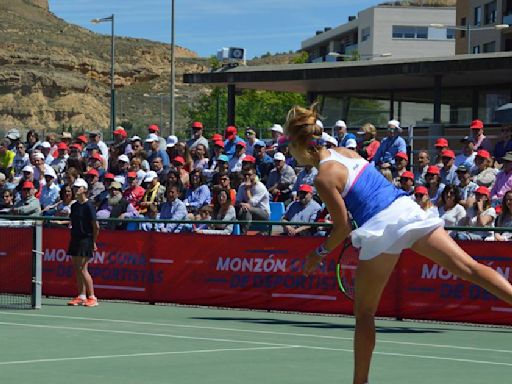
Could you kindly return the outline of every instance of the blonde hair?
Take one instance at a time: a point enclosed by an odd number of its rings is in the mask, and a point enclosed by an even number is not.
[[[380,171],[381,173],[388,181],[393,182],[393,179],[391,170],[388,168],[381,168]]]
[[[320,117],[317,110],[318,103],[314,103],[310,108],[304,108],[299,106],[295,106],[288,111],[285,127],[285,134],[288,136],[290,143],[289,145],[293,152],[294,149],[306,152],[310,157],[313,152],[318,152],[322,145],[314,142],[314,141],[322,138],[322,128],[317,125],[316,122]]]
[[[374,139],[377,135],[377,131],[374,125],[370,123],[365,123],[361,128],[362,131],[366,133],[370,133]]]

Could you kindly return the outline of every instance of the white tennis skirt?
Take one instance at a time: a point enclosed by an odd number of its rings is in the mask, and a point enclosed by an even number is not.
[[[400,254],[402,250],[409,248],[418,240],[444,224],[443,220],[436,216],[423,211],[409,196],[403,196],[394,201],[391,205],[370,219],[359,228],[353,231],[351,235],[353,247],[360,249],[359,260],[369,260],[377,256],[382,253]]]

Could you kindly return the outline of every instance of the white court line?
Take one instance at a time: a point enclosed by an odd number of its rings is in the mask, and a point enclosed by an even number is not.
[[[203,329],[208,330],[247,333],[277,335],[336,340],[353,342],[353,337],[344,337],[321,335],[298,333],[283,332],[243,329],[234,328],[216,327],[200,326],[179,324],[146,322],[116,319],[96,318],[73,316],[52,315],[34,314],[26,314],[11,312],[4,312],[0,311],[0,315],[4,314],[7,315],[52,318],[93,321],[131,324],[138,325],[144,325],[180,328]],[[506,350],[486,348],[440,344],[435,344],[399,341],[378,340],[378,343],[428,347],[446,349],[467,350],[493,352],[500,353],[512,353],[512,350]]]
[[[139,287],[121,286],[109,285],[103,285],[95,284],[94,287],[97,288],[114,290],[133,291],[137,291],[144,292],[145,290],[145,288]]]
[[[173,264],[174,262],[174,260],[170,259],[164,259],[152,258],[148,260],[152,263],[170,264]]]
[[[273,346],[283,348],[299,348],[330,351],[339,351],[352,353],[352,349],[344,349],[323,347],[302,345],[293,345],[272,343],[249,341],[227,339],[205,338],[184,336],[164,334],[158,334],[138,332],[113,330],[102,330],[90,328],[53,326],[15,323],[0,322],[0,325],[8,325],[29,327],[38,328],[44,328],[70,330],[74,330],[92,332],[96,332],[120,334],[127,334],[160,337],[166,337],[182,339],[189,339],[226,342],[238,343],[255,344]],[[378,352],[374,352],[374,354],[386,356],[411,357],[413,358],[441,360],[472,363],[475,364],[512,366],[512,363],[506,363],[480,360],[453,358],[427,355],[405,354],[400,353]]]
[[[296,348],[294,345],[289,347],[266,347],[244,348],[231,348],[203,350],[178,351],[164,352],[155,352],[141,353],[127,354],[105,355],[101,355],[77,357],[57,358],[52,358],[28,360],[21,360],[0,362],[0,365],[15,365],[22,364],[43,363],[56,362],[80,360],[107,359],[115,358],[134,357],[159,356],[168,355],[186,354],[205,353],[227,352],[234,351],[249,351],[270,350],[285,349]]]
[[[292,294],[276,293],[272,293],[271,297],[281,297],[296,298],[312,300],[337,301],[337,297],[335,296],[324,295],[302,294]]]
[[[14,323],[4,322],[0,322],[0,325],[5,325],[26,327],[33,328],[43,328],[63,330],[84,331],[91,332],[108,333],[121,334],[136,335],[156,337],[163,337],[179,339],[186,339],[210,341],[223,342],[238,343],[273,346],[288,347],[298,347],[295,345],[286,344],[263,342],[228,339],[200,337],[198,337],[157,333],[139,332],[133,331],[111,330],[97,329],[92,328],[76,327],[56,326],[36,324]]]

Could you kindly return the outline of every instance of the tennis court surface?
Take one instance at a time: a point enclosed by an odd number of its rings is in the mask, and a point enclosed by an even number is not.
[[[353,318],[343,317],[153,305],[130,303],[101,302],[97,308],[67,307],[64,299],[45,299],[41,310],[0,310],[0,383],[64,383],[69,384],[96,383],[245,383],[351,383]],[[374,359],[371,382],[380,384],[413,383],[447,383],[456,384],[509,383],[512,376],[512,329],[386,320],[378,320],[378,342]]]

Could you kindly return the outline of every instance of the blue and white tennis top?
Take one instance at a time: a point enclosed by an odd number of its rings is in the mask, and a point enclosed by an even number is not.
[[[342,155],[332,149],[329,149],[330,156],[320,161],[320,164],[330,161],[336,161],[346,167],[348,171],[348,177],[343,192],[341,193],[348,210],[352,216],[358,227],[361,227],[364,223],[389,206],[397,199],[402,196],[407,196],[406,192],[396,187],[383,176],[375,167],[370,165],[364,158],[349,158]]]

